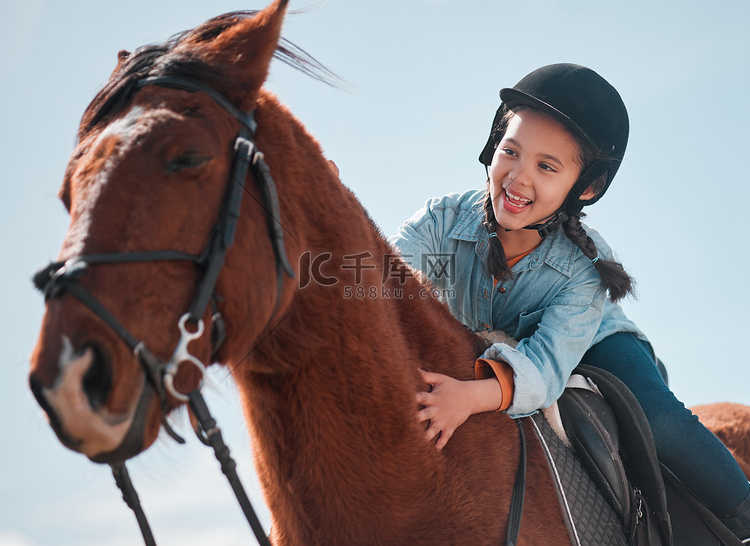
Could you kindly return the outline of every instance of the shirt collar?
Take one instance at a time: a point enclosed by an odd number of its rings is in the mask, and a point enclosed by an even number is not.
[[[514,273],[538,268],[543,264],[548,265],[566,276],[571,277],[577,248],[566,236],[562,227],[558,227],[542,241],[540,245],[530,254],[522,259],[513,269]],[[481,198],[465,211],[461,213],[455,225],[448,235],[449,238],[463,241],[476,243],[476,251],[483,261],[489,241],[489,235],[483,226],[484,218],[484,199]]]
[[[572,276],[574,263],[576,258],[577,251],[581,252],[566,236],[562,227],[558,227],[544,239],[540,245],[529,255],[522,259],[513,270],[515,274],[527,270],[539,268],[543,264],[547,265],[568,277]]]
[[[478,242],[483,234],[485,239],[488,237],[486,230],[482,225],[484,221],[484,192],[481,192],[480,198],[467,209],[460,214],[456,223],[448,235],[449,238],[471,242]]]

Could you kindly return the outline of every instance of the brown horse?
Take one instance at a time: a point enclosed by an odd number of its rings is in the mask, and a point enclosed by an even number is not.
[[[32,357],[30,383],[62,443],[98,462],[113,462],[136,455],[154,443],[165,413],[183,404],[180,394],[199,386],[201,365],[190,359],[173,371],[174,390],[165,390],[143,368],[144,354],[166,363],[195,329],[199,319],[210,327],[188,347],[199,363],[219,362],[231,369],[241,395],[264,494],[273,516],[272,541],[276,544],[499,544],[505,537],[511,495],[520,449],[517,425],[501,412],[470,417],[440,453],[427,440],[416,418],[415,391],[426,388],[417,369],[421,366],[462,379],[473,378],[473,365],[486,343],[464,329],[396,257],[355,197],[340,182],[313,138],[262,84],[277,46],[286,2],[279,0],[260,13],[221,16],[160,46],[122,53],[111,79],[85,112],[60,194],[72,218],[58,259],[68,264],[49,271],[52,277],[67,279],[93,297],[137,343],[127,344],[115,327],[73,293],[52,285],[40,336]],[[257,122],[255,141],[277,185],[278,212],[266,190],[248,175],[234,241],[203,311],[189,320],[187,337],[178,328],[201,279],[211,275],[210,267],[197,258],[216,235],[212,226],[226,207],[224,195],[234,182],[233,145],[247,119],[228,114],[234,108],[253,113]],[[527,496],[518,545],[567,544],[567,532],[541,449],[529,443]],[[232,103],[224,105],[204,89],[177,89],[167,83],[172,76],[208,85]],[[294,265],[294,276],[279,274],[284,253]],[[222,323],[227,331],[224,343],[215,339]],[[133,259],[78,259],[117,255]]]

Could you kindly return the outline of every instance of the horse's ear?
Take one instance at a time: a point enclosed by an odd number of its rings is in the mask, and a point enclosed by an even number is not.
[[[114,71],[115,74],[118,71],[125,61],[126,61],[130,58],[131,54],[132,53],[128,51],[123,49],[118,52],[117,57],[118,58],[117,65]]]
[[[279,42],[284,15],[288,0],[277,0],[252,17],[241,15],[210,21],[188,33],[174,51],[175,54],[185,53],[196,55],[204,61],[217,67],[231,87],[223,90],[229,99],[242,109],[247,110],[252,109],[260,88],[267,77],[270,63]]]

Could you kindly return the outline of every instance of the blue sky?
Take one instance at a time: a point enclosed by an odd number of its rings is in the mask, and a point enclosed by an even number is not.
[[[498,102],[497,92],[537,67],[554,62],[573,62],[593,67],[619,90],[630,112],[631,134],[625,161],[606,197],[591,209],[587,222],[599,230],[638,281],[638,299],[624,304],[627,312],[647,334],[669,369],[673,391],[689,405],[726,400],[750,404],[750,374],[745,344],[750,293],[747,287],[750,179],[747,163],[750,73],[749,3],[743,0],[650,2],[453,0],[329,0],[321,4],[291,0],[292,9],[313,8],[288,18],[284,35],[313,55],[348,82],[345,90],[324,86],[280,64],[273,65],[268,84],[313,133],[383,231],[389,235],[429,197],[482,186],[485,172],[477,160]],[[6,440],[0,454],[0,543],[12,546],[136,544],[140,536],[106,469],[60,446],[26,387],[27,362],[43,312],[42,298],[31,289],[30,274],[55,257],[68,222],[56,195],[83,110],[114,67],[117,51],[159,41],[223,12],[263,7],[260,2],[227,0],[134,0],[130,2],[25,0],[0,5],[1,35],[0,142],[3,170],[0,194],[5,209],[0,218],[4,266],[0,271],[4,307],[2,341],[7,350],[0,395]],[[249,532],[208,449],[192,440],[183,448],[165,439],[131,463],[132,473],[160,545],[233,545],[251,541]],[[217,414],[255,499],[259,499],[243,424],[229,381],[216,369],[217,388],[208,401]]]

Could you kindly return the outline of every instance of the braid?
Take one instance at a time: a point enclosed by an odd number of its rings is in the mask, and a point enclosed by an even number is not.
[[[508,264],[504,248],[499,238],[495,236],[489,238],[489,250],[486,263],[488,269],[493,276],[499,280],[508,280],[512,278],[512,274],[511,269]],[[490,193],[488,189],[484,204],[485,220],[483,227],[490,233],[496,233],[500,226],[498,224],[495,217]]]
[[[607,260],[601,257],[597,259],[598,251],[593,240],[589,237],[581,224],[580,219],[584,214],[580,213],[569,218],[562,226],[569,240],[577,245],[588,258],[592,260],[601,277],[603,283],[609,291],[611,301],[616,302],[634,292],[634,281],[621,264],[613,260]]]

